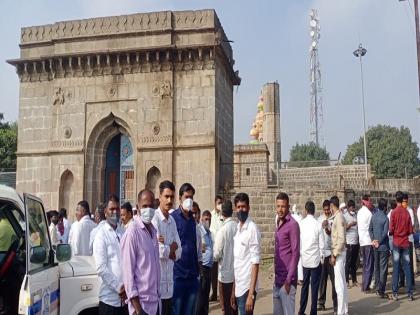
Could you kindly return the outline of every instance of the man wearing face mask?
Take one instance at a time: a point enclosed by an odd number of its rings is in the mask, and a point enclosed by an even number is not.
[[[197,304],[197,315],[207,315],[209,311],[209,298],[211,282],[211,271],[213,263],[213,243],[212,236],[210,230],[210,226],[212,219],[210,211],[205,210],[201,217],[201,222],[197,227],[200,232],[200,236],[202,241],[203,247],[202,254],[203,258],[202,263],[200,266],[200,289]]]
[[[93,254],[95,258],[96,269],[98,274],[102,281],[99,293],[99,314],[122,315],[128,315],[128,308],[124,301],[126,297],[122,276],[121,266],[120,241],[122,234],[121,230],[118,228],[119,216],[120,211],[118,198],[115,196],[110,196],[108,200],[105,212],[106,223],[99,226],[93,244]]]
[[[167,179],[159,184],[159,196],[160,204],[154,215],[152,222],[157,231],[159,246],[160,267],[161,273],[160,289],[161,299],[161,315],[169,315],[172,313],[173,281],[173,272],[174,262],[180,259],[182,251],[181,244],[177,230],[176,224],[173,218],[169,213],[173,206],[175,195],[175,185]]]
[[[222,206],[223,202],[223,198],[218,194],[215,198],[215,208],[211,212],[212,219],[211,221],[210,232],[211,230],[213,240],[215,240],[218,232],[223,225]],[[212,268],[212,293],[210,301],[217,301],[217,292],[218,280],[217,282],[218,274],[218,262],[214,260]]]
[[[234,199],[234,203],[237,217],[239,221],[234,239],[234,287],[231,300],[232,307],[239,310],[239,314],[243,315],[247,314],[252,315],[254,309],[256,296],[258,288],[258,279],[259,265],[261,258],[261,235],[257,226],[249,216],[250,207],[249,204],[249,196],[245,193],[238,193]]]
[[[346,279],[347,285],[350,289],[350,285],[349,281],[351,276],[352,286],[359,286],[356,273],[357,271],[357,262],[359,255],[359,251],[360,247],[357,226],[357,215],[355,211],[355,203],[352,199],[347,202],[347,209],[343,212],[344,218],[346,222],[346,245],[347,251],[345,269]]]
[[[179,197],[180,205],[178,209],[171,213],[172,216],[176,223],[178,234],[181,241],[182,252],[181,257],[174,265],[174,278],[173,315],[196,314],[196,305],[199,288],[199,257],[201,259],[201,249],[197,244],[196,222],[191,211],[193,207],[193,199],[195,192],[194,187],[188,183],[184,183],[179,190]]]
[[[129,314],[144,315],[156,315],[160,313],[159,309],[160,299],[160,278],[159,249],[157,233],[152,223],[155,212],[153,205],[155,199],[152,191],[145,189],[138,193],[138,200],[137,209],[139,209],[140,215],[135,217],[133,222],[129,225],[122,238],[121,243],[121,260],[123,280],[126,292],[129,309]]]

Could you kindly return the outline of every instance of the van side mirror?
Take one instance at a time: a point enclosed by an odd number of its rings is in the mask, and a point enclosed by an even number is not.
[[[47,257],[46,249],[44,247],[40,246],[36,246],[31,248],[30,262],[36,264],[40,264],[45,262]]]
[[[71,252],[71,246],[68,244],[58,244],[56,250],[56,257],[57,261],[62,262],[64,262],[70,260],[71,258],[72,253]]]

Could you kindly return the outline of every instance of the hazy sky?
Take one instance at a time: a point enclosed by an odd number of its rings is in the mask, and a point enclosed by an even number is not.
[[[408,3],[395,0],[240,0],[171,0],[81,0],[61,1],[53,0],[19,1],[1,0],[0,36],[2,40],[0,52],[0,112],[4,112],[7,120],[16,120],[18,116],[18,79],[13,67],[4,62],[19,56],[20,27],[47,24],[62,20],[76,19],[150,11],[215,8],[227,35],[233,42],[235,68],[240,71],[242,83],[234,93],[235,123],[235,143],[245,143],[249,141],[249,130],[256,111],[256,106],[262,85],[276,80],[280,83],[281,107],[282,159],[287,160],[291,146],[297,142],[304,143],[309,142],[309,12],[312,7],[318,9],[321,21],[320,59],[323,78],[324,119],[323,132],[326,147],[334,159],[340,152],[345,153],[346,147],[362,135],[362,119],[359,63],[352,53],[361,41],[368,51],[364,60],[367,124],[371,126],[379,123],[397,126],[408,126],[415,140],[420,143],[420,113],[415,110],[419,106],[417,80],[414,14]]]

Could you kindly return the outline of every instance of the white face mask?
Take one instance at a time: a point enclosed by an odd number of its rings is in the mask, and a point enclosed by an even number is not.
[[[193,200],[190,198],[183,200],[182,208],[185,210],[192,211],[193,204]]]
[[[218,204],[216,207],[217,210],[220,211],[222,210],[222,204]]]
[[[141,218],[144,223],[149,224],[150,224],[153,218],[155,213],[155,209],[151,208],[143,208],[140,210],[141,216]]]
[[[205,221],[202,223],[206,230],[209,230],[210,229],[210,225],[208,221]]]

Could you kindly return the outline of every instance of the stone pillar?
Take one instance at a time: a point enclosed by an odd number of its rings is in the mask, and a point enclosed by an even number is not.
[[[277,161],[280,166],[281,158],[281,151],[280,128],[280,104],[279,85],[277,81],[272,83],[267,83],[263,86],[262,91],[264,102],[264,115],[263,136],[263,140],[266,144],[270,153],[269,157],[269,161],[272,167]]]

